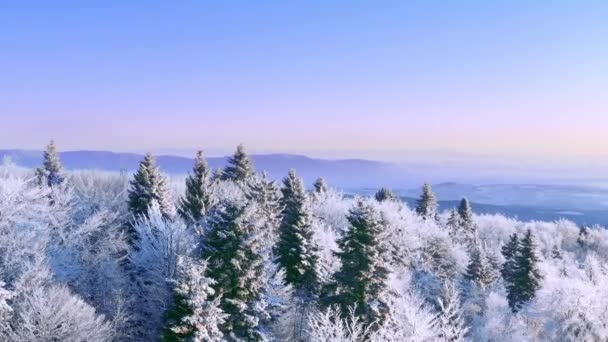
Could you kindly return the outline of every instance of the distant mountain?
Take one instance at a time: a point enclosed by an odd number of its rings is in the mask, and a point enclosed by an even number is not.
[[[331,160],[310,158],[305,156],[286,154],[266,154],[262,155],[252,155],[257,171],[265,170],[273,179],[279,179],[285,176],[290,168],[294,168],[300,176],[304,178],[307,184],[311,184],[317,177],[322,176],[332,185],[343,188],[378,187],[383,186],[403,186],[411,183],[413,177],[408,176],[401,167],[390,163],[358,159]],[[83,169],[95,169],[111,171],[125,171],[130,172],[136,169],[144,155],[132,153],[117,153],[105,151],[69,151],[60,153],[60,159],[65,167],[72,170]],[[157,157],[158,164],[163,171],[170,174],[184,174],[190,171],[193,165],[193,159],[180,156],[162,155]],[[42,161],[42,152],[25,150],[0,150],[0,158],[10,157],[15,164],[29,168],[39,167]],[[227,157],[212,157],[207,159],[211,168],[223,167],[226,163]]]
[[[474,185],[450,182],[432,185],[442,209],[455,207],[463,196],[468,197],[477,213],[498,213],[524,220],[555,220],[561,218],[567,218],[579,224],[600,224],[608,226],[608,189],[579,186],[507,184]],[[428,169],[360,159],[329,160],[312,158],[300,155],[282,154],[252,155],[257,171],[266,170],[271,177],[278,180],[285,176],[290,168],[295,168],[309,186],[317,177],[322,176],[333,186],[340,188],[350,194],[372,195],[379,187],[385,186],[392,187],[411,206],[415,205],[415,199],[419,196],[420,186],[428,174]],[[136,169],[144,155],[132,153],[118,153],[103,151],[69,151],[60,153],[60,157],[65,167],[70,170],[91,169],[132,172]],[[156,158],[159,165],[164,172],[175,175],[183,175],[190,171],[194,159],[179,156],[161,155]],[[8,156],[16,164],[23,167],[32,168],[40,166],[42,162],[42,152],[25,150],[0,150],[0,160]],[[212,157],[207,160],[213,169],[225,166],[227,157]]]
[[[466,197],[471,201],[474,211],[479,214],[500,214],[526,221],[534,220],[547,221],[554,221],[562,218],[570,220],[580,225],[592,225],[597,224],[608,227],[608,189],[604,188],[584,186],[559,185],[517,184],[500,184],[478,185],[455,183],[441,183],[432,185],[439,201],[440,211],[457,207],[462,197]],[[420,197],[421,187],[395,191],[413,209],[416,205],[416,198]],[[372,195],[375,189],[362,189],[350,194]]]
[[[455,183],[441,183],[433,185],[433,189],[439,199],[444,200],[460,200],[463,196],[474,202],[504,206],[514,206],[544,208],[554,208],[567,211],[604,211],[608,214],[608,188],[573,185],[520,184],[497,184],[475,185]],[[416,197],[421,193],[419,188],[397,191],[401,196]]]
[[[508,205],[497,205],[471,202],[471,206],[476,214],[500,214],[511,218],[515,218],[522,221],[556,221],[562,219],[567,219],[579,225],[584,226],[600,225],[608,228],[608,212],[603,210],[570,210],[554,208],[546,208],[534,206]],[[447,210],[458,207],[460,201],[452,200],[438,201],[440,211]],[[416,208],[416,199],[408,197],[402,197],[402,200],[407,203],[410,208]]]

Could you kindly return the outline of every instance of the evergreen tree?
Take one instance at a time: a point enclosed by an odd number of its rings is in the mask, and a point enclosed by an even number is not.
[[[542,276],[537,268],[537,264],[539,260],[536,254],[536,247],[533,236],[529,228],[521,241],[514,259],[514,269],[510,284],[507,285],[508,296],[507,296],[510,306],[514,312],[518,311],[524,303],[528,302],[534,298],[537,290],[541,287]]]
[[[268,179],[265,171],[251,183],[249,187],[248,198],[256,203],[261,230],[261,236],[262,244],[261,253],[264,263],[262,280],[264,287],[260,297],[254,305],[257,309],[256,316],[260,319],[258,331],[263,340],[272,340],[276,339],[287,340],[298,335],[300,328],[295,323],[298,317],[294,314],[303,313],[303,309],[298,302],[294,302],[293,287],[285,282],[285,269],[281,268],[273,251],[278,239],[278,230],[282,217],[281,191],[274,181]],[[302,301],[303,298],[296,298]],[[294,323],[287,323],[293,321]]]
[[[260,254],[262,246],[260,230],[256,224],[254,206],[236,201],[229,201],[225,200],[214,206],[208,215],[208,226],[206,232],[202,255],[203,259],[208,260],[206,276],[216,281],[212,286],[215,291],[214,299],[220,298],[220,307],[228,316],[222,327],[222,331],[233,340],[259,340],[260,336],[258,332],[259,314],[255,305],[258,300],[263,289],[262,279],[263,269],[263,260]]]
[[[286,341],[296,335],[293,329],[294,325],[290,322],[295,318],[293,314],[295,310],[293,292],[293,288],[285,283],[284,277],[285,273],[274,260],[266,259],[264,267],[263,278],[264,289],[255,305],[257,309],[256,315],[260,320],[259,329],[264,341]]]
[[[187,257],[181,257],[178,261],[177,278],[175,289],[176,295],[176,304],[167,314],[168,327],[164,330],[162,340],[166,342],[173,341],[193,341],[197,342],[220,341],[224,339],[220,328],[227,318],[220,308],[220,297],[212,301],[208,299],[216,293],[211,286],[215,283],[205,276],[207,266],[206,262],[199,262]]]
[[[519,237],[515,233],[510,236],[509,240],[506,244],[502,246],[501,251],[505,261],[501,269],[501,274],[507,286],[512,282],[515,266],[515,257],[519,248]]]
[[[585,251],[589,248],[590,242],[589,232],[589,228],[585,226],[581,226],[579,229],[579,234],[577,239],[577,243],[582,250]]]
[[[61,184],[65,181],[65,177],[64,170],[59,158],[57,150],[55,144],[52,139],[43,153],[43,166],[36,169],[36,174],[38,181],[39,185],[45,185],[51,187],[56,186]]]
[[[457,272],[457,262],[452,254],[453,245],[449,240],[438,237],[431,237],[422,250],[422,260],[428,268],[433,271],[433,273],[442,279],[445,280],[453,278]]]
[[[470,259],[465,276],[465,278],[475,283],[479,288],[484,289],[488,288],[495,282],[499,275],[495,269],[490,257],[488,257],[485,250],[480,243],[474,244],[470,250]]]
[[[368,325],[385,317],[387,309],[386,303],[383,299],[383,292],[386,286],[388,271],[383,262],[383,251],[379,237],[383,229],[383,221],[379,213],[370,205],[359,201],[357,205],[349,211],[348,218],[350,227],[338,241],[339,250],[336,254],[341,262],[341,267],[334,276],[334,281],[323,290],[323,303],[328,306],[338,305],[344,314],[351,308],[355,308],[356,315],[360,317]]]
[[[563,259],[562,254],[560,248],[556,245],[554,245],[551,252],[551,257],[554,259],[559,259],[559,260]]]
[[[262,172],[261,176],[251,183],[250,190],[248,193],[248,198],[255,201],[259,206],[263,214],[272,219],[272,221],[278,224],[280,220],[282,207],[281,204],[281,191],[274,180],[269,179],[266,172]]]
[[[209,188],[210,184],[210,173],[209,168],[202,151],[198,151],[196,156],[195,163],[192,174],[187,177],[185,182],[186,186],[185,196],[180,200],[178,212],[185,221],[191,224],[199,223],[206,213],[210,205],[210,192]]]
[[[475,238],[476,228],[473,217],[473,213],[469,202],[467,198],[463,198],[460,203],[458,210],[460,221],[460,226],[469,240],[473,239]]]
[[[450,236],[453,240],[457,238],[459,236],[460,232],[460,217],[456,209],[450,209],[450,214],[446,223],[446,226],[448,230],[448,232]]]
[[[462,342],[466,341],[465,337],[469,329],[464,322],[458,292],[454,284],[450,280],[444,284],[443,294],[443,298],[438,299],[438,303],[440,311],[435,321],[443,341],[458,342]]]
[[[313,184],[315,193],[324,193],[328,191],[328,186],[324,178],[323,177],[319,177]]]
[[[375,199],[379,202],[388,201],[395,201],[399,198],[395,195],[393,191],[387,188],[381,188],[381,189],[377,191],[375,195]]]
[[[432,190],[431,185],[426,182],[423,187],[423,192],[420,199],[417,202],[416,213],[426,220],[437,220],[438,206],[436,197]]]
[[[211,177],[211,181],[212,183],[216,183],[218,181],[223,179],[223,171],[222,169],[218,167],[213,172]]]
[[[255,171],[253,164],[250,158],[247,154],[244,146],[241,144],[239,144],[233,156],[228,159],[228,165],[224,169],[221,175],[221,179],[226,180],[230,180],[242,184],[247,182],[254,175]]]
[[[263,172],[261,176],[251,183],[248,195],[248,199],[255,201],[263,221],[263,240],[265,241],[264,256],[267,258],[272,258],[272,249],[277,241],[278,230],[281,220],[281,213],[282,209],[281,202],[281,192],[276,183],[268,178],[266,172]]]
[[[277,243],[276,250],[279,263],[286,273],[286,282],[292,285],[297,292],[310,292],[314,290],[318,281],[317,276],[318,248],[313,240],[313,231],[311,225],[312,215],[308,197],[301,179],[297,177],[294,170],[290,170],[288,175],[283,182],[281,205],[283,209],[281,223],[279,229],[279,239]]]
[[[166,183],[166,179],[162,174],[156,164],[154,157],[149,152],[140,163],[138,170],[131,181],[128,196],[128,205],[130,213],[134,218],[147,217],[148,211],[151,207],[153,202],[157,202],[164,219],[171,219],[173,215],[173,209],[170,200],[170,195]]]

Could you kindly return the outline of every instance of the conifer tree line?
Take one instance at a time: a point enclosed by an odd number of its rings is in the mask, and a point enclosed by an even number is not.
[[[213,172],[209,167],[202,151],[197,152],[192,169],[185,180],[185,190],[174,206],[167,179],[151,154],[146,154],[129,183],[128,202],[131,224],[125,228],[133,247],[137,248],[138,224],[153,219],[154,209],[165,223],[182,222],[195,237],[197,246],[190,255],[177,257],[171,300],[167,305],[161,339],[165,341],[260,341],[271,340],[304,341],[312,339],[311,329],[342,329],[353,340],[381,340],[390,325],[394,329],[399,326],[395,305],[396,298],[390,283],[391,272],[398,267],[413,267],[395,257],[396,250],[389,232],[393,228],[381,208],[386,205],[402,209],[405,205],[392,189],[382,188],[370,199],[357,197],[345,217],[348,227],[336,234],[335,247],[330,257],[337,263],[327,279],[320,274],[322,259],[316,228],[320,223],[312,210],[315,204],[333,191],[323,178],[316,179],[309,191],[295,170],[290,170],[279,185],[264,174],[256,173],[253,162],[243,145],[239,145],[222,170]],[[437,285],[424,302],[432,318],[426,321],[437,340],[463,341],[469,338],[475,315],[465,311],[465,304],[492,291],[504,289],[510,310],[515,313],[525,309],[543,285],[543,276],[537,266],[541,258],[531,229],[520,235],[513,233],[501,248],[502,263],[480,239],[476,219],[469,201],[464,197],[458,206],[442,214],[431,185],[426,183],[414,211],[419,222],[440,226],[449,241],[427,246],[429,268],[437,277],[432,279]],[[55,146],[51,141],[44,154],[43,166],[36,171],[40,187],[57,187],[66,180]],[[469,258],[465,268],[459,275],[450,261],[449,243],[463,245]],[[562,258],[557,244],[551,252],[554,259]],[[420,267],[415,274],[428,277],[428,270]],[[323,321],[323,316],[333,314],[329,320]]]
[[[523,237],[519,238],[517,234],[513,234],[510,238],[508,243],[503,247],[502,253],[505,259],[501,272],[507,288],[509,305],[514,312],[520,310],[523,304],[533,299],[537,291],[540,287],[543,278],[537,266],[539,259],[537,255],[536,246],[531,230],[527,230]]]
[[[54,140],[51,140],[43,153],[43,166],[36,169],[36,176],[40,185],[45,184],[50,187],[57,186],[64,182],[65,178],[63,167],[60,162]]]

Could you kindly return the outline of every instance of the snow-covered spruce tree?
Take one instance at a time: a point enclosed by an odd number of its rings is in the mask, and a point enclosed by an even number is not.
[[[458,209],[458,213],[460,220],[460,227],[468,240],[470,241],[474,239],[476,232],[476,228],[475,223],[473,217],[473,212],[471,208],[470,204],[467,198],[463,198],[460,203]]]
[[[448,231],[449,235],[452,239],[453,240],[457,240],[460,234],[460,217],[457,210],[455,209],[451,209],[450,212],[449,216],[446,223],[446,227]]]
[[[470,248],[469,256],[470,254],[470,260],[466,270],[465,279],[469,280],[476,284],[480,289],[484,290],[488,288],[498,279],[499,275],[487,254],[486,253],[486,249],[478,242]]]
[[[164,218],[169,219],[173,217],[173,209],[170,200],[170,196],[164,175],[160,171],[152,154],[148,153],[140,163],[137,171],[130,182],[130,187],[128,193],[128,202],[129,210],[133,218],[137,219],[143,216],[147,217],[147,215],[153,201],[156,201]]]
[[[537,290],[539,289],[543,278],[537,266],[539,260],[536,254],[536,245],[530,229],[528,229],[521,241],[514,259],[514,268],[511,283],[507,285],[508,297],[509,305],[514,312],[518,311],[524,303],[528,302],[534,298]]]
[[[387,188],[381,188],[381,189],[377,191],[375,195],[375,199],[379,202],[388,201],[395,201],[397,200],[397,196],[395,195],[393,191]]]
[[[196,156],[195,163],[191,174],[185,180],[186,188],[184,197],[180,199],[178,210],[178,212],[183,219],[190,224],[195,224],[199,223],[206,213],[210,205],[210,191],[209,187],[211,182],[210,178],[211,178],[209,167],[202,151],[198,151]]]
[[[263,249],[264,258],[269,259],[273,259],[272,254],[272,249],[277,241],[278,230],[281,220],[281,214],[282,210],[281,201],[281,192],[276,183],[268,178],[266,172],[263,172],[261,176],[256,177],[250,184],[247,196],[249,199],[255,201],[263,222],[263,226],[262,237],[265,242],[265,246]]]
[[[589,248],[590,243],[589,228],[585,226],[580,226],[579,230],[579,234],[577,239],[577,243],[580,248],[583,252],[587,252]]]
[[[437,237],[431,237],[424,246],[422,250],[421,258],[426,268],[430,270],[436,276],[443,280],[448,280],[454,277],[457,273],[457,269],[458,265],[452,254],[453,245],[449,239]]]
[[[211,177],[211,181],[212,183],[216,183],[217,181],[222,180],[222,178],[223,170],[219,167],[218,167],[212,172]]]
[[[226,319],[226,314],[221,310],[219,297],[214,300],[208,299],[216,293],[211,286],[215,283],[204,275],[208,264],[204,261],[198,261],[188,257],[180,257],[178,261],[178,269],[175,289],[176,299],[174,307],[168,312],[167,317],[168,326],[163,333],[162,341],[192,341],[197,342],[220,341],[224,337],[220,328]]]
[[[379,238],[383,229],[383,221],[380,215],[372,205],[360,201],[349,211],[348,218],[350,226],[338,241],[339,250],[336,254],[341,262],[341,267],[333,277],[333,281],[323,290],[322,303],[327,307],[337,304],[345,314],[351,308],[355,308],[355,313],[368,325],[384,318],[387,313],[387,306],[382,297],[384,293],[388,271],[383,262],[382,256],[383,252]]]
[[[501,251],[505,261],[501,269],[501,274],[505,282],[505,286],[508,286],[513,281],[513,277],[515,268],[515,257],[519,249],[519,239],[517,234],[513,233],[510,237],[508,242],[502,246]]]
[[[464,323],[458,290],[452,281],[444,282],[443,297],[438,299],[438,303],[440,311],[436,319],[436,324],[440,332],[440,336],[443,341],[456,342],[465,342],[465,337],[469,329]]]
[[[241,184],[245,183],[254,175],[255,171],[253,163],[247,153],[243,144],[239,144],[233,156],[228,159],[228,165],[225,167],[220,176],[222,180],[229,180]]]
[[[317,178],[313,185],[315,193],[323,193],[327,192],[329,188],[324,178],[322,177],[318,177],[320,178]]]
[[[263,290],[255,304],[256,310],[256,315],[260,321],[258,331],[263,341],[270,341],[274,340],[283,341],[287,341],[293,338],[296,334],[293,322],[295,322],[297,313],[294,301],[293,287],[285,282],[285,273],[273,259],[266,259],[264,262],[262,281],[264,285]]]
[[[420,198],[417,202],[416,213],[426,220],[436,220],[438,212],[438,206],[436,197],[432,190],[430,183],[425,183],[423,187],[423,191]]]
[[[288,340],[293,337],[293,324],[285,323],[294,320],[293,288],[285,282],[285,270],[279,267],[278,262],[273,250],[278,238],[278,230],[281,220],[281,192],[276,183],[268,178],[264,171],[262,175],[254,177],[249,185],[246,197],[255,203],[257,222],[261,244],[259,252],[264,264],[262,278],[263,288],[258,299],[254,305],[256,309],[256,315],[259,320],[258,331],[262,339],[269,340],[276,338],[280,340]]]
[[[313,232],[311,224],[312,216],[309,200],[302,180],[297,177],[294,170],[290,170],[287,177],[283,181],[281,204],[283,208],[278,241],[276,247],[276,252],[279,264],[285,270],[287,283],[292,285],[299,295],[314,292],[318,282],[317,275],[317,247],[313,239]]]
[[[254,219],[255,209],[252,205],[235,200],[221,200],[210,212],[207,219],[208,223],[202,257],[208,261],[206,276],[216,281],[212,286],[215,291],[214,299],[220,298],[220,307],[228,316],[221,328],[224,334],[231,339],[258,340],[261,338],[258,331],[259,320],[256,305],[263,288],[263,260],[259,253],[262,245],[260,230]]]
[[[55,144],[52,139],[43,153],[43,166],[36,169],[36,174],[38,181],[39,185],[45,185],[51,187],[59,185],[65,181],[65,177],[64,170],[59,158],[57,150]]]
[[[318,265],[318,247],[314,239],[314,232],[312,224],[312,210],[310,206],[310,199],[304,187],[303,181],[297,177],[294,170],[290,170],[287,177],[283,181],[281,205],[282,209],[282,217],[279,229],[278,240],[275,247],[275,252],[279,266],[285,271],[285,282],[292,286],[295,292],[295,311],[293,315],[292,330],[294,335],[289,339],[298,340],[302,339],[304,331],[305,319],[309,307],[312,302],[312,297],[317,295],[319,282]]]
[[[560,248],[556,245],[554,245],[551,251],[551,258],[555,259],[559,259],[559,260],[563,259],[563,257]]]
[[[250,189],[246,195],[249,199],[254,201],[258,204],[260,211],[272,221],[278,225],[280,222],[282,208],[281,205],[281,191],[274,180],[269,179],[266,172],[262,172],[261,176],[257,177],[255,181],[251,183]]]

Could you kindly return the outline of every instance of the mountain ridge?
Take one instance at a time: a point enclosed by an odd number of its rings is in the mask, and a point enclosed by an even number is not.
[[[386,162],[362,159],[327,159],[315,158],[297,154],[274,154],[251,154],[252,159],[258,171],[266,170],[272,179],[279,179],[286,175],[289,169],[294,168],[307,184],[311,184],[317,177],[322,176],[335,186],[344,187],[378,186],[377,181],[382,179],[386,186],[401,186],[406,179],[402,167]],[[90,169],[95,169],[107,171],[120,171],[133,172],[145,155],[131,152],[116,152],[100,150],[75,150],[59,152],[59,156],[64,166],[69,170]],[[158,164],[162,171],[171,174],[186,174],[192,169],[194,158],[165,154],[160,154],[156,156]],[[42,151],[14,149],[0,150],[0,158],[10,157],[15,164],[24,167],[31,168],[38,167],[42,162]],[[206,158],[212,169],[221,168],[226,165],[228,156]]]

